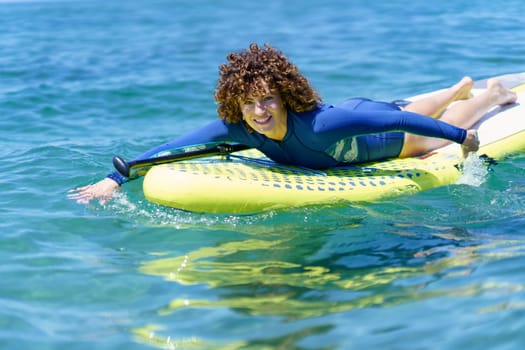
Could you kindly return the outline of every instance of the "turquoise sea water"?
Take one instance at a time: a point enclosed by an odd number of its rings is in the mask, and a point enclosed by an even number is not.
[[[248,216],[194,214],[156,206],[143,200],[140,180],[129,184],[110,204],[84,206],[67,199],[67,190],[98,180],[111,170],[111,158],[115,153],[130,157],[216,118],[212,96],[218,67],[230,51],[247,47],[250,42],[272,43],[290,56],[330,104],[352,95],[391,100],[448,86],[466,74],[479,78],[525,71],[525,1],[363,1],[359,0],[293,1],[174,0],[170,1],[78,1],[0,1],[0,262],[0,349],[419,349],[522,349],[525,344],[525,154],[513,156],[494,167],[480,186],[455,185],[372,204],[341,207],[323,206],[267,212]]]

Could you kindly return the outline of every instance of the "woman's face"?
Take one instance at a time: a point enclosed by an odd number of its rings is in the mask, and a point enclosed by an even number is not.
[[[286,134],[287,126],[287,113],[280,96],[278,92],[270,90],[267,84],[263,83],[263,90],[261,94],[254,95],[250,95],[244,100],[240,102],[243,119],[253,130],[268,137],[279,141],[283,139]]]

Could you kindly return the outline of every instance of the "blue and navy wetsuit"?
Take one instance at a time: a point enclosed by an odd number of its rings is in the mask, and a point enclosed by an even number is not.
[[[313,110],[300,113],[287,110],[287,133],[282,141],[276,141],[256,132],[249,132],[244,123],[227,123],[219,119],[212,122],[199,129],[153,149],[141,155],[136,159],[147,159],[167,150],[190,145],[212,142],[232,142],[244,144],[258,149],[271,159],[279,163],[302,166],[317,169],[327,168],[346,164],[366,162],[396,157],[400,154],[403,145],[405,132],[431,137],[442,138],[462,144],[466,136],[466,130],[451,125],[429,117],[401,110],[396,104],[381,102],[360,98],[353,98],[335,106],[323,105]],[[116,171],[107,176],[121,184],[127,180]]]

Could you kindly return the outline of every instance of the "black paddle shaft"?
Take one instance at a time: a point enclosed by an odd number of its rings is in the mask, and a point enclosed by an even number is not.
[[[126,177],[130,177],[131,173],[131,170],[144,168],[162,164],[208,156],[220,155],[224,155],[251,148],[248,146],[240,144],[217,144],[210,148],[192,150],[185,152],[158,157],[131,161],[127,162],[122,158],[116,155],[113,159],[113,165],[120,174]]]

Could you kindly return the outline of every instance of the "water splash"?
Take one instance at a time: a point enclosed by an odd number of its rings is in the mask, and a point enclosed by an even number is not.
[[[489,169],[485,164],[483,160],[474,153],[471,153],[465,160],[463,164],[463,172],[457,182],[459,184],[464,184],[477,187],[485,183],[489,173]]]

